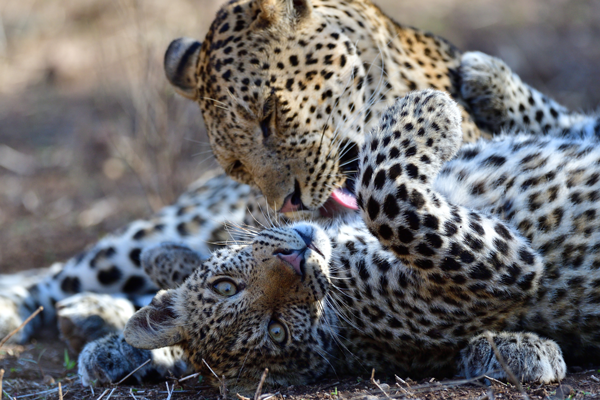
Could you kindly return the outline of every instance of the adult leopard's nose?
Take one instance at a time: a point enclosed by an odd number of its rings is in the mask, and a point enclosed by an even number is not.
[[[303,203],[301,199],[301,187],[297,179],[295,182],[294,192],[290,193],[285,199],[282,208],[278,211],[281,213],[285,213],[304,210],[307,210],[306,206]]]

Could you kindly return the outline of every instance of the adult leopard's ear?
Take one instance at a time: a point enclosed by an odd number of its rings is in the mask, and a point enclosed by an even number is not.
[[[195,100],[196,94],[196,89],[198,85],[197,66],[199,53],[202,46],[199,41],[189,38],[178,38],[171,42],[165,53],[164,60],[164,68],[166,76],[169,81],[174,87],[178,93],[187,98]]]
[[[144,349],[155,349],[177,344],[183,340],[175,302],[177,294],[177,290],[171,290],[165,291],[163,290],[158,292],[150,304],[144,307],[137,312],[130,318],[125,327],[123,334],[126,341],[131,345],[137,348]]]
[[[312,12],[312,7],[311,0],[257,0],[261,12],[257,21],[257,26],[267,27],[272,26],[279,26],[284,25],[291,26],[295,26],[309,18]]]

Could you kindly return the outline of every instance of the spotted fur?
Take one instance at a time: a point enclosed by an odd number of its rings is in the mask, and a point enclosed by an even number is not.
[[[466,102],[470,105],[477,124],[493,132],[499,132],[503,129],[514,130],[523,130],[531,134],[544,134],[562,129],[572,134],[591,135],[600,136],[600,126],[598,115],[588,115],[568,110],[563,106],[525,83],[501,60],[479,52],[468,52],[463,55],[461,66],[461,93]]]
[[[94,306],[104,302],[103,297],[84,303],[68,300],[72,296],[85,293],[88,299],[94,298],[93,293],[102,293],[125,298],[133,302],[129,307],[146,305],[159,287],[142,267],[141,254],[144,249],[160,243],[176,241],[192,248],[203,258],[207,258],[211,250],[232,239],[231,231],[236,224],[264,222],[262,212],[266,206],[260,198],[254,197],[250,188],[221,175],[202,179],[194,184],[173,204],[163,209],[151,219],[134,221],[114,234],[108,235],[92,246],[63,264],[56,264],[50,270],[29,279],[11,279],[12,285],[7,285],[0,294],[0,335],[9,333],[41,305],[45,308],[40,317],[36,318],[14,339],[22,343],[43,326],[56,326],[57,316],[61,327],[72,327],[69,332],[63,331],[63,335],[71,344],[73,348],[79,348],[93,337],[86,337],[88,318],[110,321],[120,308],[114,310],[107,304],[101,308]],[[225,222],[230,222],[233,228],[226,228]],[[190,272],[181,271],[181,279]],[[159,286],[164,286],[164,281],[158,281]],[[88,305],[90,309],[84,309],[84,304]]]
[[[220,10],[203,43],[190,39],[178,39],[171,44],[165,56],[165,73],[177,90],[200,105],[213,151],[218,161],[232,179],[259,187],[272,208],[300,218],[317,217],[333,206],[331,196],[333,189],[344,187],[353,191],[357,149],[382,112],[398,98],[413,90],[428,88],[444,90],[462,102],[459,73],[461,54],[455,47],[440,37],[393,22],[368,0],[237,0],[229,3]],[[469,116],[468,108],[461,106],[464,141],[473,141],[483,135]]]
[[[178,40],[171,43],[165,57],[165,73],[179,92],[200,102],[216,155],[231,177],[260,188],[276,211],[287,198],[290,217],[302,218],[343,213],[345,209],[329,199],[332,188],[342,186],[353,192],[353,176],[356,170],[357,145],[383,109],[409,90],[431,87],[446,90],[460,100],[457,72],[461,53],[443,39],[415,29],[395,24],[369,1],[330,1],[244,0],[230,3],[219,12],[202,46],[196,40]],[[213,246],[231,238],[224,226],[225,221],[254,225],[265,213],[273,220],[277,212],[269,210],[264,197],[252,193],[250,188],[220,176],[194,185],[172,205],[145,221],[137,221],[99,241],[85,251],[56,268],[53,276],[14,290],[0,314],[0,334],[16,328],[39,304],[44,306],[43,318],[37,319],[15,339],[23,342],[42,325],[51,326],[56,319],[55,303],[82,291],[126,296],[139,306],[146,303],[158,286],[140,269],[140,254],[144,248],[165,241],[186,244],[206,258]],[[462,107],[465,140],[474,140],[481,134]],[[71,303],[60,308],[71,322],[86,318],[74,318]],[[256,168],[250,176],[243,171],[250,167]]]
[[[203,45],[193,40],[175,40],[165,55],[166,74],[179,92],[200,102],[217,157],[231,177],[261,189],[274,210],[288,211],[288,217],[299,218],[344,214],[331,200],[331,191],[339,186],[353,191],[358,149],[379,114],[398,97],[413,89],[436,88],[448,91],[459,103],[464,141],[472,141],[482,134],[470,118],[469,107],[473,107],[479,126],[493,130],[509,126],[504,115],[518,109],[513,126],[551,132],[557,125],[569,131],[572,120],[552,126],[553,109],[560,110],[558,119],[569,113],[530,88],[501,67],[500,61],[489,62],[484,56],[463,55],[444,40],[418,30],[394,24],[369,2],[331,0],[313,1],[255,0],[232,2],[220,11]],[[57,316],[63,337],[77,350],[100,332],[119,332],[133,305],[120,307],[120,302],[86,292],[83,303],[69,297],[86,291],[124,296],[138,306],[145,304],[158,287],[171,288],[183,281],[208,256],[214,244],[232,239],[223,222],[258,224],[252,218],[275,217],[264,199],[248,187],[221,176],[192,186],[179,200],[148,221],[138,221],[103,239],[78,256],[54,268],[51,274],[25,286],[13,287],[0,294],[0,336],[18,326],[38,305],[45,305],[45,312],[14,338],[23,341],[42,326],[54,323]],[[539,106],[545,103],[543,125],[524,124],[526,115],[538,116],[538,108],[514,108],[516,102]],[[491,109],[484,104],[508,97],[497,88],[513,87],[519,95],[504,104],[496,101]],[[143,249],[166,241],[174,243],[169,251],[159,246],[154,253]],[[121,350],[125,344],[119,336],[109,336],[106,343],[122,342],[112,348]],[[494,213],[496,207],[470,196],[473,207],[481,203]],[[478,193],[485,182],[463,189]],[[110,382],[121,373],[115,372],[102,378]],[[531,93],[533,104],[518,97]],[[89,351],[82,358],[101,359]],[[85,372],[92,382],[95,369]],[[592,130],[584,119],[580,125]],[[498,66],[503,73],[491,72]],[[83,363],[85,369],[94,363]]]
[[[493,331],[492,339],[516,376],[526,381],[550,382],[562,380],[566,372],[566,362],[593,362],[600,354],[599,326],[600,306],[600,226],[596,217],[600,184],[600,150],[595,135],[581,136],[579,128],[571,131],[562,128],[537,136],[521,134],[507,135],[461,147],[460,112],[455,102],[442,92],[427,90],[410,93],[387,111],[361,148],[357,192],[361,215],[342,216],[328,223],[301,222],[261,231],[242,244],[217,251],[178,288],[163,291],[129,320],[123,335],[128,344],[147,350],[168,344],[181,347],[195,369],[205,371],[207,365],[232,388],[250,390],[265,368],[269,368],[268,384],[305,384],[327,374],[368,373],[372,368],[417,378],[426,375],[445,376],[457,373],[470,377],[484,375],[507,379],[482,331]]]

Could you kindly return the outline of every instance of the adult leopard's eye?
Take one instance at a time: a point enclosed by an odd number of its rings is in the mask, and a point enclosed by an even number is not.
[[[216,292],[224,296],[229,297],[233,296],[234,295],[238,292],[238,289],[236,285],[233,281],[227,279],[223,279],[215,283],[213,287]]]
[[[240,160],[237,160],[231,164],[229,168],[229,170],[231,170],[232,171],[240,168],[244,166],[243,165]]]
[[[287,335],[285,328],[281,323],[275,320],[273,320],[269,323],[268,330],[269,335],[276,343],[280,344],[285,342]]]
[[[260,125],[263,136],[265,139],[269,137],[271,132],[270,123],[271,125],[272,114],[269,114],[268,116],[263,119],[260,123]]]

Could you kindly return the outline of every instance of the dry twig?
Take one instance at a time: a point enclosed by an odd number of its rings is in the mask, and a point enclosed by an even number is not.
[[[2,396],[3,390],[2,392],[3,381],[4,371],[5,373],[4,369],[0,369],[0,397]]]
[[[427,383],[419,385],[410,386],[409,396],[413,397],[418,394],[442,390],[467,384],[476,384],[485,377],[482,375],[473,378],[436,382],[435,384]],[[391,396],[390,397],[394,399],[396,398],[405,397],[404,389],[400,387],[395,387],[390,391]],[[352,399],[364,396],[363,394],[349,394],[347,399]]]
[[[396,375],[394,375],[397,382],[401,383],[402,384],[403,384],[409,388],[410,388],[410,384],[398,376]]]
[[[178,382],[182,382],[192,378],[194,378],[202,374],[198,372],[179,379]]]
[[[216,378],[218,379],[216,380],[220,380],[220,378],[218,376],[212,369],[204,359],[202,359],[203,362],[209,369],[215,377]]]
[[[485,331],[484,334],[489,343],[493,350],[496,358],[506,373],[508,377],[511,382],[523,396],[527,400],[529,400],[529,397],[522,387],[521,383],[510,369],[503,358],[494,342],[492,335],[490,331]]]
[[[140,369],[146,365],[152,360],[150,359],[149,359],[135,369],[122,379],[114,385],[119,385],[125,381],[125,380],[131,376]]]
[[[225,377],[223,374],[222,376],[220,388],[221,395],[223,399],[224,400],[228,399],[227,398],[227,390]]]
[[[0,348],[15,334],[20,330],[26,325],[36,316],[42,311],[43,311],[43,306],[41,306],[33,313],[17,328],[8,334],[5,338],[0,341]]]
[[[58,386],[59,396],[59,400],[63,400],[63,396],[61,383],[59,381]]]
[[[491,377],[487,375],[484,375],[484,379],[485,378],[496,383],[500,384],[504,386],[510,386],[506,383]]]
[[[264,382],[268,373],[268,368],[265,368],[260,380],[256,391],[254,396],[254,400],[259,400]]]
[[[167,390],[168,395],[166,400],[170,400],[171,399],[174,388],[174,383],[170,390],[169,391],[169,386],[168,382],[165,382]]]
[[[117,388],[113,388],[107,397],[106,400],[109,400],[112,395],[116,389]]]
[[[19,399],[29,397],[34,397],[34,396],[38,397],[44,394],[48,394],[50,393],[57,392],[58,391],[58,387],[56,388],[44,391],[28,394],[24,395],[20,395],[14,398],[16,399],[18,398]]]
[[[106,393],[107,393],[109,389],[107,389],[95,400],[101,400]]]
[[[375,379],[374,377],[375,371],[374,367],[372,370],[371,380],[370,378],[371,383],[377,387],[386,397],[386,398],[390,399],[390,397],[388,394],[380,385]]]

